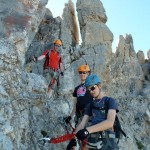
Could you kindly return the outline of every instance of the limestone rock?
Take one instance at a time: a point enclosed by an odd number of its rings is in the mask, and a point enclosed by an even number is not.
[[[112,41],[113,39],[113,35],[111,31],[109,29],[105,24],[107,20],[107,17],[105,13],[105,10],[101,1],[97,0],[77,0],[77,9],[79,21],[81,34],[83,45],[96,45],[102,43],[106,41]]]
[[[149,128],[149,103],[150,93],[148,65],[145,63],[141,65],[138,60],[137,55],[134,50],[132,35],[120,36],[118,46],[114,55],[112,52],[112,47],[113,34],[106,25],[107,17],[101,1],[97,0],[77,0],[77,8],[83,43],[79,47],[77,37],[79,36],[74,32],[77,31],[74,13],[70,9],[73,5],[70,0],[65,6],[62,19],[61,17],[53,18],[51,11],[45,8],[47,0],[36,0],[32,1],[22,0],[11,0],[11,6],[9,1],[4,1],[0,2],[1,15],[0,32],[0,93],[0,149],[5,150],[40,150],[36,140],[42,137],[41,131],[45,130],[49,136],[56,137],[66,133],[63,120],[63,116],[68,116],[73,106],[73,99],[72,94],[75,86],[80,83],[77,70],[77,66],[87,63],[90,67],[92,72],[101,76],[103,83],[103,89],[105,93],[117,99],[119,103],[119,115],[123,128],[127,134],[128,138],[123,138],[119,144],[120,150],[137,150],[141,146],[146,150],[150,149],[149,138],[150,129]],[[50,99],[46,96],[47,84],[43,75],[43,65],[44,61],[35,62],[31,61],[34,55],[38,56],[42,54],[44,50],[53,48],[53,40],[57,38],[61,38],[64,44],[60,51],[62,55],[65,69],[63,78],[60,78],[60,84],[56,89],[52,98]],[[48,143],[44,149],[61,150],[66,149],[66,143],[52,145]],[[141,69],[146,68],[144,72]],[[145,80],[144,76],[147,76]]]
[[[138,59],[140,64],[144,64],[145,62],[145,57],[143,51],[138,51],[137,56]]]
[[[145,64],[142,64],[142,69],[146,80],[150,81],[150,62],[146,62]]]
[[[147,52],[147,56],[150,61],[150,48]]]
[[[120,97],[121,95],[136,94],[134,95],[139,94],[142,88],[144,79],[144,75],[141,67],[138,60],[135,52],[134,49],[132,36],[126,34],[126,36],[125,37],[121,36],[119,38],[119,42],[116,51],[115,55],[117,55],[112,59],[114,59],[114,63],[112,63],[111,76],[112,74],[112,84],[113,88],[111,87],[114,91],[111,91],[115,94],[120,93]],[[121,91],[117,88],[115,91],[115,87],[121,87]]]
[[[75,12],[74,4],[73,4],[72,0],[69,0],[67,5],[66,3],[65,6],[65,7],[63,11],[62,18],[62,31],[61,29],[62,40],[64,41],[63,43],[65,46],[70,45],[75,46],[79,44],[79,31],[78,27],[77,20]],[[69,41],[68,42],[68,43],[65,42]]]

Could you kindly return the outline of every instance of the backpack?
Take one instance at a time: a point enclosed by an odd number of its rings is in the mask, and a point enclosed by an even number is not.
[[[49,58],[51,53],[51,49],[46,55],[44,65],[43,66],[44,70],[48,68],[49,64],[49,60],[50,62]]]
[[[122,135],[126,137],[126,133],[123,131],[118,117],[116,113],[116,116],[115,121],[113,126],[115,134],[115,138],[118,138],[118,142],[119,142],[119,138],[120,139]],[[92,103],[92,109],[105,110],[105,113],[107,117],[108,109],[108,103],[109,97],[107,97],[104,101],[104,108],[101,108],[94,106],[94,103]]]

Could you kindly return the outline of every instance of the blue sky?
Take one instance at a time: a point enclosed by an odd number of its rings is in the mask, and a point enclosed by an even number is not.
[[[150,17],[149,13],[150,7],[150,0],[142,0],[144,1],[138,0],[101,0],[106,11],[106,14],[108,18],[107,25],[114,35],[114,39],[113,43],[112,48],[115,49],[117,38],[118,40],[119,35],[131,34],[133,38],[134,45],[135,51],[142,50],[144,53],[146,58],[148,49],[150,49]],[[63,11],[64,5],[64,4],[68,2],[68,0],[49,0],[49,2],[47,6],[51,11],[54,17],[61,16]],[[76,0],[71,0],[73,1],[76,6]]]

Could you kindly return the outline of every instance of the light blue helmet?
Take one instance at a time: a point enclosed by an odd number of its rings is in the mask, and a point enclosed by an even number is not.
[[[88,76],[85,81],[85,85],[86,87],[98,84],[99,83],[101,83],[101,79],[95,74],[92,74]]]

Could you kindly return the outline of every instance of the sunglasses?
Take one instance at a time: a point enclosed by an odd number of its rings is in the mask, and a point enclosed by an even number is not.
[[[85,72],[79,71],[79,74],[87,74],[87,72]]]
[[[94,91],[96,87],[96,85],[93,86],[87,89],[89,92]]]
[[[54,46],[56,47],[60,47],[60,45],[55,44]]]

